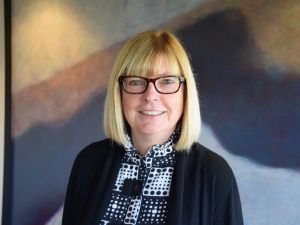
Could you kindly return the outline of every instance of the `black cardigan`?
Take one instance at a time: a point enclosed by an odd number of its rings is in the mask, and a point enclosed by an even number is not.
[[[198,143],[194,143],[189,152],[182,152],[176,151],[176,164],[171,186],[169,208],[169,212],[167,224],[172,225],[243,225],[242,213],[238,189],[235,178],[231,169],[225,160],[220,156],[204,147]],[[93,143],[81,151],[76,158],[71,173],[65,200],[62,225],[94,225],[98,224],[107,206],[111,196],[111,192],[119,170],[121,161],[125,152],[123,148],[110,139],[106,139],[101,141]]]

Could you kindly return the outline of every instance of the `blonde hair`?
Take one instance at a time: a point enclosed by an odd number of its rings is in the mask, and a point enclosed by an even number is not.
[[[201,128],[201,120],[198,95],[196,84],[189,60],[187,54],[179,40],[171,33],[167,31],[148,31],[137,34],[127,41],[121,49],[115,61],[112,71],[105,102],[104,115],[104,129],[107,136],[123,146],[126,142],[125,136],[126,132],[126,122],[123,116],[121,98],[121,92],[118,80],[120,76],[145,74],[146,75],[154,74],[155,65],[156,61],[159,56],[165,56],[168,61],[170,72],[174,73],[178,72],[185,77],[185,96],[183,114],[181,120],[181,134],[175,146],[175,150],[188,150],[194,142],[198,140]]]

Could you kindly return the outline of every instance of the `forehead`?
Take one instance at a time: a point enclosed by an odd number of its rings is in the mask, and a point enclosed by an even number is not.
[[[168,56],[160,54],[161,55],[149,56],[142,60],[139,61],[127,68],[127,72],[126,75],[135,75],[149,77],[159,75],[177,75],[181,74],[181,70],[178,62],[175,56],[170,55]]]

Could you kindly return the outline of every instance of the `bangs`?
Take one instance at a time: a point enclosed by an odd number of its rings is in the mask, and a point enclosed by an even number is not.
[[[165,59],[168,67],[168,73],[171,75],[180,75],[182,74],[182,70],[180,66],[176,56],[174,50],[169,47],[170,48],[161,49],[157,49],[155,52],[153,49],[149,51],[149,48],[145,48],[136,53],[133,58],[129,59],[126,70],[124,75],[127,76],[132,75],[148,77],[157,75],[159,70],[160,60]],[[133,54],[128,54],[131,55]]]

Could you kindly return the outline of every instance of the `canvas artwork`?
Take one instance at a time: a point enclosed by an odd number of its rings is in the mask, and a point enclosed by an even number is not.
[[[74,158],[83,147],[94,141],[104,138],[102,123],[103,106],[108,80],[115,57],[122,44],[133,34],[148,29],[169,29],[179,36],[190,55],[199,90],[203,127],[199,142],[221,155],[228,161],[236,176],[241,196],[245,225],[299,225],[300,191],[300,62],[299,58],[300,46],[300,2],[295,0],[281,1],[229,1],[198,0],[190,1],[177,0],[169,1],[86,1],[12,0],[12,143],[11,179],[12,185],[10,210],[11,216],[8,225],[60,225],[64,199],[68,178]]]

